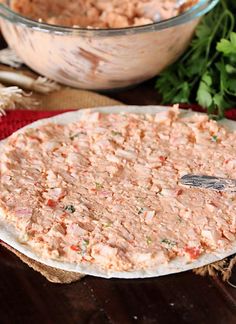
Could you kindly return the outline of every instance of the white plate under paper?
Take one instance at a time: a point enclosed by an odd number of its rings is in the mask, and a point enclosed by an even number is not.
[[[200,267],[214,262],[236,253],[236,236],[230,250],[225,251],[219,250],[216,252],[209,254],[205,254],[201,256],[196,260],[190,263],[186,259],[185,257],[178,257],[171,261],[167,264],[161,265],[156,268],[149,269],[138,271],[124,271],[120,272],[112,271],[105,271],[96,265],[84,262],[80,264],[57,261],[43,258],[35,253],[30,246],[19,242],[16,230],[4,220],[3,213],[0,208],[0,239],[12,247],[28,257],[45,265],[64,270],[74,272],[96,276],[107,278],[115,277],[118,278],[138,278],[155,277],[184,271]],[[154,114],[168,109],[168,107],[160,106],[114,106],[110,107],[93,108],[91,111],[105,113],[117,113],[124,112],[145,114],[144,113]],[[79,121],[84,110],[80,110],[78,111],[68,112],[49,118],[40,120],[24,127],[17,131],[17,134],[28,128],[33,128],[51,122],[60,124],[64,124]],[[224,119],[221,123],[229,129],[232,130],[236,130],[236,122]],[[181,114],[189,115],[196,112],[181,110]],[[0,155],[1,153],[1,146],[4,144],[5,140],[0,141]]]

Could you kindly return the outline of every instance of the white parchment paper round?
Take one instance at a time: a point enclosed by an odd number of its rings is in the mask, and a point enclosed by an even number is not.
[[[236,253],[236,237],[234,242],[229,250],[219,250],[209,254],[205,254],[201,256],[196,260],[192,262],[187,261],[185,257],[178,257],[166,264],[161,264],[160,266],[153,268],[149,268],[138,271],[124,271],[120,272],[112,271],[106,271],[97,265],[83,262],[79,264],[59,261],[49,259],[45,259],[33,251],[33,249],[29,246],[20,242],[17,231],[10,225],[6,222],[3,210],[0,209],[0,239],[12,247],[28,257],[45,265],[64,270],[69,271],[107,278],[115,277],[116,278],[138,278],[155,277],[184,271],[200,267],[220,260],[235,253]],[[125,112],[141,114],[149,113],[150,114],[154,114],[168,109],[168,107],[160,106],[113,106],[109,107],[92,108],[91,111],[105,113],[118,113]],[[17,134],[28,128],[33,128],[51,122],[60,124],[64,124],[79,121],[85,110],[77,110],[79,111],[68,112],[49,118],[40,120],[24,127],[17,131]],[[236,122],[225,119],[220,122],[230,130],[236,130]],[[190,115],[196,112],[181,110],[181,114]],[[0,159],[1,157],[1,148],[4,144],[5,140],[0,142]]]

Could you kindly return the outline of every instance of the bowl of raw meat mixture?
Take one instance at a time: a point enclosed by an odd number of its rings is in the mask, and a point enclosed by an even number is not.
[[[0,0],[0,28],[9,45],[30,68],[39,73],[60,83],[79,88],[99,90],[110,90],[122,88],[137,84],[158,74],[181,55],[187,47],[202,16],[209,11],[217,4],[218,0],[64,0],[24,0],[6,1]]]

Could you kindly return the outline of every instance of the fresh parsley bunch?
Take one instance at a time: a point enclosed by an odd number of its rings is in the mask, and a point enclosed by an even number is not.
[[[174,103],[191,103],[196,102],[207,110],[208,114],[221,118],[224,116],[225,110],[231,107],[236,107],[236,0],[220,0],[219,4],[209,13],[204,17],[198,26],[194,37],[188,49],[179,60],[162,72],[158,78],[156,83],[156,87],[161,95],[165,104]]]

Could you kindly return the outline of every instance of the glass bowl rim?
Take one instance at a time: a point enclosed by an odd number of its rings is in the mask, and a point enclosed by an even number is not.
[[[59,25],[55,25],[39,22],[35,20],[28,18],[17,13],[12,10],[4,4],[0,3],[0,17],[9,21],[14,24],[19,24],[30,28],[36,30],[56,34],[67,34],[85,36],[119,36],[129,34],[137,34],[147,32],[162,30],[167,28],[174,27],[181,24],[187,23],[194,19],[199,18],[208,12],[215,7],[220,0],[200,0],[198,3],[183,13],[177,16],[164,20],[145,25],[120,28],[105,29],[99,28],[66,27]]]

